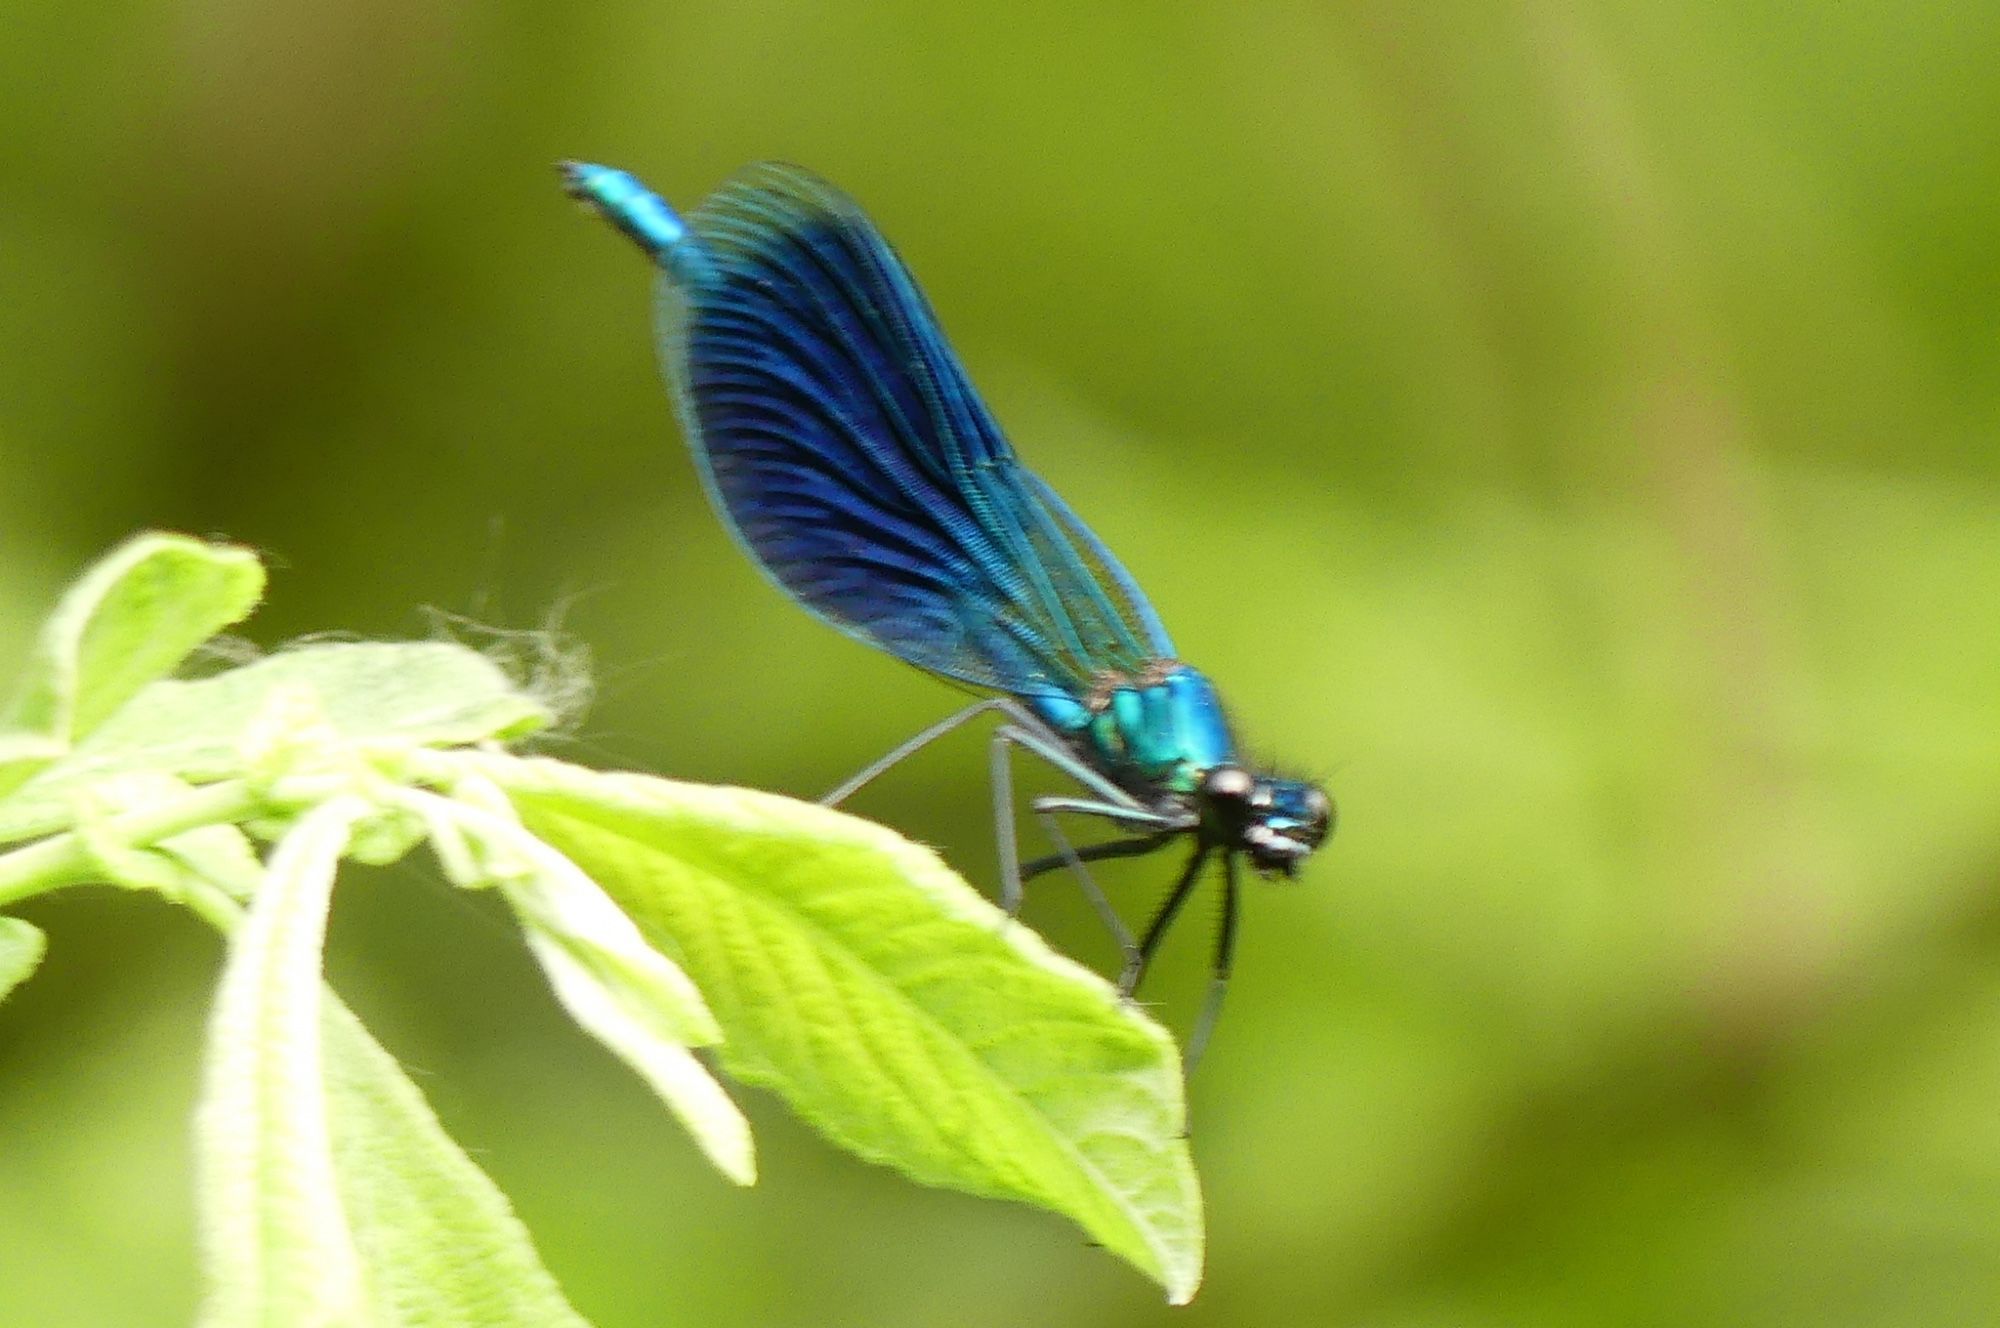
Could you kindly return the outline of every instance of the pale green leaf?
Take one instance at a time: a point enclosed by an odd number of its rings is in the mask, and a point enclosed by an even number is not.
[[[1072,1217],[1097,1240],[1161,1282],[1176,1303],[1190,1298],[1201,1276],[1202,1208],[1186,1144],[1180,1061],[1171,1039],[1094,975],[1054,953],[947,870],[933,854],[871,823],[771,795],[592,772],[554,762],[460,753],[452,761],[478,770],[509,793],[527,826],[586,871],[698,983],[726,1036],[719,1053],[731,1073],[774,1089],[833,1140],[923,1182],[1036,1203]]]
[[[234,900],[248,901],[263,881],[264,867],[247,835],[234,824],[209,824],[146,844],[129,843],[117,827],[127,816],[176,803],[194,793],[194,787],[166,773],[137,772],[109,775],[78,790],[73,799],[75,835],[88,852],[95,870],[93,879],[137,889],[156,890],[173,897],[194,881],[219,888]]]
[[[579,1025],[640,1074],[682,1122],[718,1169],[741,1185],[755,1181],[754,1149],[748,1123],[688,1047],[716,1043],[722,1035],[698,991],[680,969],[645,942],[634,925],[585,876],[551,873],[507,883],[503,889],[522,921],[528,941],[559,999]]]
[[[161,856],[177,864],[186,873],[218,887],[228,896],[241,902],[249,900],[263,884],[263,866],[249,837],[235,825],[210,825],[163,840],[154,848]]]
[[[336,1181],[321,1058],[322,998],[321,953],[332,882],[353,824],[367,809],[357,798],[339,798],[306,814],[274,849],[263,885],[234,936],[210,1022],[201,1101],[196,1114],[197,1194],[208,1286],[202,1321],[206,1328],[280,1324],[361,1325],[368,1322],[361,1262]]]
[[[447,1135],[417,1088],[353,1015],[329,991],[323,1001],[325,1080],[337,1182],[377,1325],[416,1328],[588,1328],[535,1255],[531,1240],[500,1191]]]
[[[410,789],[402,802],[426,823],[448,876],[463,886],[497,883],[520,920],[528,943],[561,1002],[578,1024],[646,1080],[724,1174],[741,1185],[755,1182],[754,1151],[748,1123],[689,1048],[717,1043],[722,1034],[695,985],[671,960],[651,945],[594,881],[554,849],[522,829],[503,794],[481,779],[461,779],[450,798]]]
[[[148,534],[136,537],[103,558],[66,591],[42,630],[30,667],[1,727],[46,743],[52,755],[82,739],[148,684],[172,672],[205,640],[248,615],[261,597],[265,574],[251,551],[170,534]],[[0,752],[0,793],[17,784],[34,769],[31,752]]]
[[[754,1147],[747,1120],[688,1047],[662,1031],[669,1021],[652,998],[606,978],[605,969],[590,961],[589,951],[558,940],[530,925],[527,932],[529,943],[563,1005],[578,1024],[640,1075],[680,1120],[715,1166],[737,1184],[753,1184],[756,1178]]]
[[[482,655],[449,643],[324,643],[285,652],[207,679],[155,681],[80,745],[0,803],[0,843],[65,828],[74,791],[112,774],[148,770],[202,783],[238,775],[259,745],[269,745],[268,726],[286,696],[308,695],[331,740],[365,747],[440,746],[519,736],[547,724],[550,713]]]
[[[65,745],[44,735],[21,733],[0,733],[0,796],[19,786],[62,755],[67,750]]]
[[[16,918],[0,917],[0,1001],[33,972],[45,951],[46,941],[42,932],[31,924]]]
[[[537,1259],[527,1234],[496,1187],[447,1136],[414,1084],[320,980],[311,910],[323,917],[334,856],[358,829],[365,807],[309,812],[277,850],[249,919],[239,927],[212,1034],[208,1088],[199,1117],[204,1233],[213,1283],[204,1323],[361,1323],[386,1328],[587,1328]],[[212,827],[162,842],[159,853],[233,895],[246,894],[245,841],[235,827]],[[301,1034],[311,1007],[307,981],[319,985],[318,1064]],[[322,1261],[346,1280],[346,1286],[315,1300]],[[227,845],[210,832],[235,836]]]
[[[78,790],[72,801],[75,837],[90,857],[93,879],[134,889],[153,890],[173,898],[192,871],[202,879],[209,880],[208,874],[183,856],[166,852],[171,842],[198,861],[213,857],[213,866],[244,884],[244,861],[233,852],[235,843],[251,858],[248,866],[255,880],[261,880],[262,868],[241,832],[232,825],[209,825],[154,844],[133,844],[119,829],[125,815],[175,803],[193,793],[192,786],[170,775],[139,772],[109,775]],[[247,899],[254,885],[237,897]]]

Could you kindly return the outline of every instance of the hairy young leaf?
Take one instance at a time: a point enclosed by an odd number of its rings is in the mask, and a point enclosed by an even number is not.
[[[1202,1241],[1200,1198],[1186,1147],[1180,1063],[1171,1039],[1094,975],[1050,951],[1027,928],[1011,922],[925,850],[878,826],[821,808],[766,794],[591,772],[559,763],[463,753],[452,758],[485,774],[512,797],[526,825],[587,871],[699,984],[726,1035],[719,1054],[733,1074],[773,1088],[834,1141],[923,1182],[1028,1201],[1065,1214],[1185,1302],[1199,1283]]]
[[[274,849],[263,885],[233,937],[210,1024],[202,1096],[196,1115],[197,1186],[208,1286],[203,1328],[280,1324],[366,1325],[367,1315],[361,1263],[336,1181],[321,1058],[322,1001],[321,953],[332,882],[353,826],[367,808],[359,799],[344,796],[308,812]]]
[[[23,783],[62,755],[67,748],[63,744],[45,735],[30,733],[0,733],[0,796]]]
[[[178,803],[195,792],[194,787],[174,776],[152,772],[109,775],[79,790],[72,800],[73,832],[90,855],[94,879],[135,889],[154,890],[175,899],[186,889],[203,882],[239,901],[248,901],[263,880],[263,866],[245,833],[233,824],[210,824],[143,846],[133,844],[117,829],[121,816]]]
[[[10,750],[0,750],[0,793],[19,784],[41,763],[82,739],[146,685],[168,674],[209,637],[247,616],[261,599],[264,571],[251,551],[170,534],[146,534],[130,540],[98,562],[66,592],[44,626],[28,672],[0,728],[12,730]]]
[[[696,987],[671,960],[647,943],[636,928],[591,879],[550,848],[549,855],[560,862],[503,883],[502,888],[521,921],[527,940],[561,1002],[578,1024],[641,1075],[682,1122],[718,1169],[740,1185],[755,1183],[753,1141],[745,1118],[688,1048],[716,1044],[723,1035]]]
[[[46,941],[42,932],[31,924],[16,918],[0,917],[0,1001],[33,972],[45,951]]]
[[[528,1234],[497,1187],[444,1132],[417,1086],[329,991],[323,996],[323,1055],[334,1165],[344,1210],[360,1257],[375,1326],[400,1328],[588,1328],[537,1258]]]
[[[656,1002],[613,981],[605,968],[588,960],[584,953],[529,925],[528,941],[564,1008],[581,1027],[642,1077],[688,1130],[708,1158],[731,1180],[744,1186],[756,1180],[754,1148],[747,1121],[687,1044],[666,1033]]]
[[[286,652],[210,678],[154,682],[75,749],[0,803],[0,842],[48,833],[69,823],[75,791],[112,774],[155,771],[202,783],[242,774],[246,751],[286,694],[307,696],[335,739],[364,746],[446,746],[523,735],[549,722],[547,709],[517,688],[498,667],[473,651],[447,643],[326,643]]]
[[[276,849],[248,916],[236,933],[211,1029],[203,1099],[197,1118],[204,1241],[210,1281],[204,1328],[284,1323],[423,1328],[587,1328],[540,1263],[505,1198],[446,1135],[415,1086],[320,979],[320,949],[333,874],[367,807],[344,797],[306,814]]]
[[[448,877],[464,887],[497,884],[520,921],[526,939],[559,1000],[579,1025],[648,1082],[724,1174],[741,1185],[755,1183],[754,1149],[748,1123],[689,1048],[716,1044],[723,1035],[696,986],[680,968],[650,943],[599,886],[566,857],[522,828],[504,794],[485,780],[458,779],[450,797],[412,789],[403,795],[402,804],[425,824]]]

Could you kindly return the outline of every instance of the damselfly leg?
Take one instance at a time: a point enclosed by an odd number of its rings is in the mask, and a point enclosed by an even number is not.
[[[1094,845],[1078,851],[1055,818],[1070,813],[1094,816],[1127,828],[1154,831],[1154,847],[1193,825],[1191,821],[1155,812],[1075,756],[1043,722],[1015,700],[1005,697],[984,699],[951,714],[902,743],[824,796],[820,803],[834,807],[923,748],[984,714],[995,713],[1006,718],[992,736],[989,766],[1000,873],[1001,905],[1008,916],[1017,916],[1024,900],[1025,881],[1058,865],[1068,868],[1086,899],[1119,946],[1122,963],[1129,968],[1138,952],[1133,936],[1085,864],[1099,858],[1125,856],[1137,851],[1097,852]],[[1094,798],[1041,797],[1030,805],[1058,853],[1034,860],[1029,871],[1022,871],[1015,820],[1011,755],[1018,746],[1081,784]]]
[[[1185,1056],[1185,1068],[1191,1074],[1201,1058],[1220,1014],[1232,970],[1239,911],[1238,861],[1234,855],[1226,855],[1224,861],[1223,901],[1208,989],[1200,1012],[1189,1036]]]
[[[1198,882],[1199,875],[1211,852],[1210,846],[1202,843],[1196,847],[1180,877],[1149,923],[1136,952],[1121,975],[1118,989],[1129,997],[1142,980],[1168,930]]]
[[[991,738],[989,765],[1003,908],[1011,918],[1022,906],[1027,881],[1057,869],[1068,869],[1122,953],[1119,992],[1129,998],[1136,992],[1171,926],[1198,885],[1214,847],[1198,843],[1176,882],[1136,940],[1090,871],[1087,864],[1147,855],[1198,829],[1195,817],[1154,811],[1079,759],[1041,720],[1011,698],[991,698],[967,706],[903,742],[820,800],[833,807],[933,742],[986,713],[1005,717]],[[1093,796],[1041,796],[1029,804],[1056,852],[1022,862],[1016,829],[1011,760],[1013,748],[1024,749],[1079,783]],[[1193,1070],[1217,1021],[1229,979],[1237,935],[1238,875],[1235,855],[1225,853],[1222,909],[1208,990],[1188,1042],[1186,1065]],[[1057,819],[1063,815],[1086,815],[1135,833],[1127,837],[1076,847]]]
[[[1175,837],[1171,832],[1130,839],[1108,841],[1092,844],[1071,852],[1046,855],[1022,865],[1021,874],[1024,882],[1052,870],[1070,865],[1077,860],[1091,862],[1141,856],[1151,853],[1168,843]]]
[[[1004,713],[1018,722],[1035,720],[1018,703],[1009,698],[988,698],[969,705],[937,722],[895,747],[819,799],[821,806],[837,807],[872,781],[935,741],[983,714]]]

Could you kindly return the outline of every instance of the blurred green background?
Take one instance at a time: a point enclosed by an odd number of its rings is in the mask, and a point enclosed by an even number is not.
[[[2000,1320],[2000,133],[2000,6],[1843,3],[964,5],[16,2],[0,48],[0,658],[17,660],[49,599],[95,552],[142,526],[230,535],[275,560],[273,599],[249,631],[267,647],[308,631],[423,636],[426,604],[518,629],[560,621],[596,652],[599,701],[556,750],[576,758],[813,795],[956,703],[951,692],[822,628],[762,584],[706,511],[656,380],[643,264],[558,194],[549,163],[574,154],[630,167],[685,204],[760,156],[804,162],[856,193],[900,246],[1014,439],[1143,579],[1187,655],[1220,680],[1259,753],[1332,782],[1343,828],[1298,886],[1252,893],[1231,1009],[1192,1093],[1213,1236],[1205,1291],[1184,1311],[1052,1217],[911,1186],[836,1153],[754,1094],[765,1182],[742,1193],[716,1179],[636,1081],[565,1024],[501,920],[412,865],[351,879],[338,901],[331,972],[522,1211],[575,1303],[599,1325],[1934,1325]],[[218,946],[192,919],[137,898],[83,890],[21,910],[53,935],[48,963],[0,1012],[0,1324],[184,1324],[196,1300],[185,1121]],[[937,844],[978,883],[993,881],[981,742],[968,734],[856,805]],[[1183,1028],[1205,956],[1200,909],[1153,994]],[[1086,959],[1109,957],[1070,898],[1048,889],[1032,916]],[[1116,872],[1116,895],[1139,913],[1166,884],[1160,863]]]

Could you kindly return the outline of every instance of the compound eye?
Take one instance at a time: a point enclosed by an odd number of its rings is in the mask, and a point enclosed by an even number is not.
[[[1204,792],[1212,799],[1241,801],[1250,797],[1255,787],[1256,781],[1250,773],[1239,766],[1221,765],[1209,771],[1203,781]]]
[[[1308,790],[1304,800],[1304,808],[1307,822],[1322,837],[1331,830],[1335,814],[1334,806],[1330,797],[1321,789],[1313,788]]]

